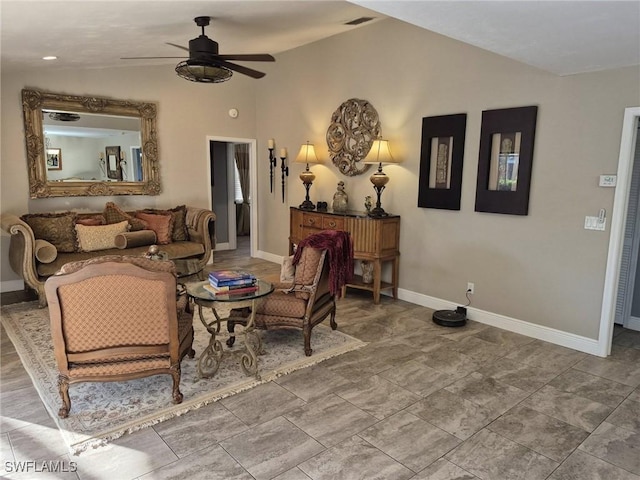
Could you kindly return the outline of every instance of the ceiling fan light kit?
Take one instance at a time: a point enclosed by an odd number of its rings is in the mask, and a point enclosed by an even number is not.
[[[190,81],[202,83],[220,83],[226,81],[232,76],[234,71],[257,79],[266,75],[262,72],[230,62],[229,60],[252,61],[266,61],[271,62],[275,61],[274,57],[268,54],[219,54],[218,43],[205,35],[204,28],[210,24],[211,17],[201,16],[194,19],[196,25],[202,29],[201,35],[194,39],[190,40],[188,48],[171,43],[167,43],[189,53],[188,59],[180,62],[175,68],[176,73],[182,78]],[[123,59],[158,58],[181,58],[179,57],[128,57]]]
[[[234,74],[230,69],[220,66],[210,64],[196,60],[187,60],[179,63],[175,68],[176,73],[182,78],[190,81],[202,83],[220,83],[229,79]]]

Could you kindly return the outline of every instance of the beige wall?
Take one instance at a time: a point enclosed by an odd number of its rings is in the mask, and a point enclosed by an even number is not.
[[[379,112],[384,136],[390,140],[393,154],[403,160],[403,164],[384,167],[391,179],[382,197],[385,210],[402,215],[400,288],[462,305],[468,280],[476,284],[472,306],[482,310],[596,339],[598,334],[609,232],[584,231],[584,216],[597,214],[601,207],[611,213],[614,189],[598,188],[598,175],[616,172],[624,107],[640,105],[638,68],[564,77],[559,77],[394,20],[387,20],[279,55],[276,71],[257,84],[257,132],[263,143],[271,137],[294,153],[306,139],[315,143],[319,154],[328,159],[325,137],[331,114],[344,100],[354,97],[369,100]],[[515,216],[474,212],[477,165],[482,110],[531,105],[539,105],[529,215]],[[451,211],[417,208],[422,117],[467,112],[467,121],[461,211]],[[293,163],[286,204],[263,188],[259,199],[262,248],[278,254],[286,253],[289,205],[298,205],[304,199],[304,189],[297,178],[303,167]],[[368,174],[345,178],[329,162],[312,168],[318,177],[312,187],[312,201],[331,201],[338,180],[344,180],[353,207],[362,210],[364,196],[373,194]],[[258,180],[268,178],[266,164]]]
[[[597,187],[598,175],[616,171],[624,107],[640,105],[638,68],[632,68],[566,77],[559,77],[394,20],[387,20],[278,55],[276,64],[264,66],[268,76],[256,82],[239,76],[222,85],[195,85],[178,78],[166,67],[120,69],[114,72],[86,71],[25,76],[2,76],[2,211],[42,211],[88,204],[101,205],[105,199],[28,200],[19,97],[20,89],[26,86],[73,93],[96,94],[159,102],[159,130],[164,193],[158,198],[116,199],[132,203],[171,205],[183,202],[207,206],[206,135],[258,138],[258,184],[259,250],[281,256],[287,252],[288,206],[301,204],[305,193],[298,176],[305,166],[292,163],[284,204],[278,191],[269,193],[266,139],[273,138],[294,157],[301,143],[312,140],[326,164],[311,167],[318,177],[311,190],[312,201],[331,201],[338,180],[344,180],[352,207],[361,210],[364,196],[374,194],[367,174],[344,178],[328,160],[325,135],[332,112],[346,99],[354,97],[369,100],[380,114],[384,136],[391,141],[393,152],[404,163],[384,168],[391,179],[382,197],[385,210],[402,215],[400,285],[401,289],[462,304],[467,281],[476,283],[472,306],[485,311],[595,339],[598,333],[609,232],[584,231],[584,215],[596,215],[601,207],[611,212],[614,190]],[[529,215],[521,217],[474,212],[476,172],[482,110],[530,105],[539,106]],[[417,208],[421,117],[467,112],[467,122],[461,211],[449,211]],[[233,106],[241,111],[236,121],[225,114]]]

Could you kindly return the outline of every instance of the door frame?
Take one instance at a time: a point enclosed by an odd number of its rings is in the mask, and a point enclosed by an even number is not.
[[[257,197],[257,140],[250,138],[227,137],[210,135],[206,137],[207,165],[207,176],[211,179],[211,167],[210,142],[214,141],[229,144],[239,143],[244,144],[249,144],[249,150],[250,186],[252,202],[250,209],[250,256],[254,257],[258,247],[258,235],[257,206],[255,201]],[[233,218],[234,235],[236,234],[235,223],[235,203],[229,206],[229,224]],[[211,190],[209,193],[209,208],[213,211]],[[227,182],[231,181],[231,185],[233,185],[232,176],[228,173],[227,178]],[[233,213],[230,211],[233,207]],[[234,192],[232,187],[231,192]],[[229,232],[230,237],[232,232]]]
[[[605,274],[605,279],[597,350],[599,355],[603,357],[610,355],[611,350],[618,284],[620,272],[622,249],[624,238],[625,223],[627,214],[630,188],[638,126],[640,115],[640,107],[630,107],[625,109],[622,130],[617,173],[617,185],[615,190],[609,244]]]

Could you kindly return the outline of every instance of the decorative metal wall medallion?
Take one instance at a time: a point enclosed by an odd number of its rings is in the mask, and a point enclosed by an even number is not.
[[[368,153],[374,140],[380,136],[381,128],[377,111],[368,101],[359,99],[349,99],[341,104],[331,117],[331,122],[326,135],[330,158],[335,166],[344,174],[348,176],[354,176],[364,173],[370,166],[359,163]]]

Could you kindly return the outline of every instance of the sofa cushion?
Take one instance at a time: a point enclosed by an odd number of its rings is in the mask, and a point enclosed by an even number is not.
[[[151,209],[145,209],[140,212],[146,213],[159,214],[163,215],[170,214],[173,216],[173,220],[172,241],[185,241],[189,240],[188,230],[186,220],[186,205],[181,205],[174,208],[165,210]]]
[[[261,316],[274,317],[287,317],[299,319],[305,316],[307,305],[307,300],[287,293],[277,291],[272,294],[261,299],[256,306],[256,325],[261,325]]]
[[[120,249],[124,249],[142,246],[147,246],[156,243],[156,233],[152,230],[138,230],[140,231],[127,232],[116,235],[115,240],[115,246]]]
[[[54,213],[32,214],[23,215],[21,219],[29,225],[33,232],[35,238],[45,240],[55,246],[58,252],[65,252],[67,253],[76,251],[76,233],[75,226],[77,214],[73,212],[66,212],[62,213]]]
[[[142,220],[135,217],[126,212],[113,202],[107,202],[104,209],[103,214],[107,224],[111,224],[118,223],[125,220],[129,222],[131,231],[145,230],[149,228],[148,224]]]
[[[141,211],[136,213],[136,217],[144,221],[148,224],[148,228],[156,233],[157,241],[158,244],[163,245],[168,244],[172,242],[172,236],[174,219],[172,213],[169,212],[160,214],[161,213],[146,213]]]
[[[76,221],[76,224],[79,224],[87,226],[92,226],[103,225],[107,224],[106,220],[104,216],[100,214],[78,214]]]
[[[115,242],[116,235],[126,232],[130,224],[126,219],[121,222],[109,225],[91,226],[87,226],[79,224],[75,226],[77,233],[79,251],[88,252],[111,249],[116,247]]]
[[[57,250],[55,246],[49,242],[41,239],[36,239],[34,247],[34,254],[36,258],[39,262],[46,263],[50,263],[54,261],[57,256]]]

